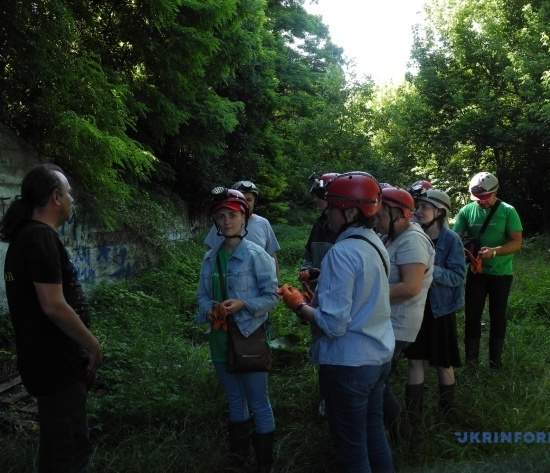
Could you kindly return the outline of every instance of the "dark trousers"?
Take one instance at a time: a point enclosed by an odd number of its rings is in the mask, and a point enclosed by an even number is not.
[[[75,382],[61,388],[51,395],[37,396],[38,404],[40,431],[39,460],[38,473],[79,473],[86,472],[91,451],[91,446],[89,440],[86,412],[87,389],[81,382]]]
[[[490,340],[501,339],[505,339],[506,325],[506,311],[508,298],[510,291],[513,277],[510,275],[499,276],[486,274],[475,274],[468,270],[466,282],[465,295],[465,339],[470,340],[475,339],[479,339],[481,335],[481,318],[487,296],[489,300],[490,328]]]

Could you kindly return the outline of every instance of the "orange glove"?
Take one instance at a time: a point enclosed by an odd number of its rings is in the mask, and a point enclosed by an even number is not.
[[[285,304],[293,311],[297,310],[300,305],[306,302],[304,295],[296,288],[285,284],[279,288],[278,293],[282,298]]]
[[[472,273],[476,274],[480,274],[482,272],[483,264],[481,256],[477,255],[475,257],[469,250],[465,249],[465,253],[468,259]]]
[[[225,307],[220,303],[213,306],[211,314],[210,319],[212,323],[212,330],[221,330],[226,331],[228,330],[227,323],[227,319],[228,315]]]

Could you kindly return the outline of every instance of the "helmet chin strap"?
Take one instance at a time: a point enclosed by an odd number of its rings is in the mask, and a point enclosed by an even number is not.
[[[390,216],[389,229],[388,233],[388,237],[390,241],[393,240],[395,233],[395,223],[401,217],[394,217],[393,211],[393,207],[388,207]]]
[[[248,234],[247,226],[247,222],[245,222],[244,229],[244,234],[241,230],[241,233],[237,235],[227,235],[223,233],[220,227],[215,223],[216,228],[218,236],[226,238],[240,238],[241,240],[245,238]]]
[[[428,230],[434,223],[438,221],[442,221],[445,217],[446,213],[444,212],[442,213],[440,212],[437,217],[436,217],[429,222],[425,224],[421,224],[421,226],[423,229],[424,230]],[[436,211],[437,213],[437,208]]]
[[[438,218],[433,219],[429,222],[425,224],[421,224],[421,228],[422,227],[424,231],[425,230],[429,229],[436,221],[440,220],[439,216]]]
[[[357,220],[349,221],[349,223],[345,213],[345,209],[341,209],[342,208],[339,209],[343,218],[346,223],[343,224],[338,232],[338,236],[339,235],[349,228],[352,224],[353,225],[356,221]]]

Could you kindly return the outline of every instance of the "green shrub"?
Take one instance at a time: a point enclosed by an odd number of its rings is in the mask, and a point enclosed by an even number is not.
[[[204,328],[194,324],[195,294],[204,247],[197,241],[179,243],[153,267],[130,282],[99,286],[92,297],[93,327],[104,347],[105,361],[99,373],[105,387],[90,396],[90,411],[98,448],[93,458],[92,470],[104,473],[162,471],[168,473],[222,471],[225,460],[225,437],[226,401],[211,366]],[[433,369],[427,370],[425,403],[421,434],[409,448],[406,444],[393,449],[399,471],[409,473],[449,471],[514,473],[520,470],[544,473],[548,460],[547,446],[459,444],[453,434],[458,431],[546,431],[550,421],[547,367],[550,360],[546,348],[550,335],[546,317],[537,307],[544,301],[548,279],[544,237],[527,241],[525,250],[517,257],[516,275],[511,298],[512,313],[503,360],[504,368],[495,374],[486,366],[487,335],[482,336],[482,363],[478,371],[457,370],[456,402],[459,416],[450,424],[439,416],[437,378]],[[273,342],[277,344],[274,369],[270,376],[270,391],[277,424],[276,471],[289,473],[334,472],[334,456],[326,422],[317,416],[318,381],[316,368],[307,362],[310,340],[309,327],[301,325],[294,314],[280,303],[271,314]],[[282,247],[280,281],[298,285],[297,273],[309,227],[278,225],[275,230]],[[4,442],[0,471],[29,471],[37,439],[26,433],[18,433]],[[406,363],[401,363],[394,381],[396,393],[402,398],[406,375]],[[462,319],[458,316],[459,333],[462,337]]]

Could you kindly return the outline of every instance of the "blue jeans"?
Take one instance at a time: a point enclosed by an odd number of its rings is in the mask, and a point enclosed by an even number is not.
[[[213,362],[219,380],[227,397],[229,406],[229,418],[230,422],[234,423],[246,421],[251,417],[251,412],[254,416],[256,433],[262,434],[275,431],[275,425],[273,413],[269,398],[268,389],[268,372],[232,373],[227,371],[227,367],[225,363]]]
[[[336,440],[337,454],[344,473],[390,473],[394,472],[392,456],[385,434],[383,420],[383,394],[385,383],[390,371],[390,363],[378,366],[366,366],[354,367],[330,365],[320,365],[320,377],[321,389],[327,404],[327,413],[332,434]]]

